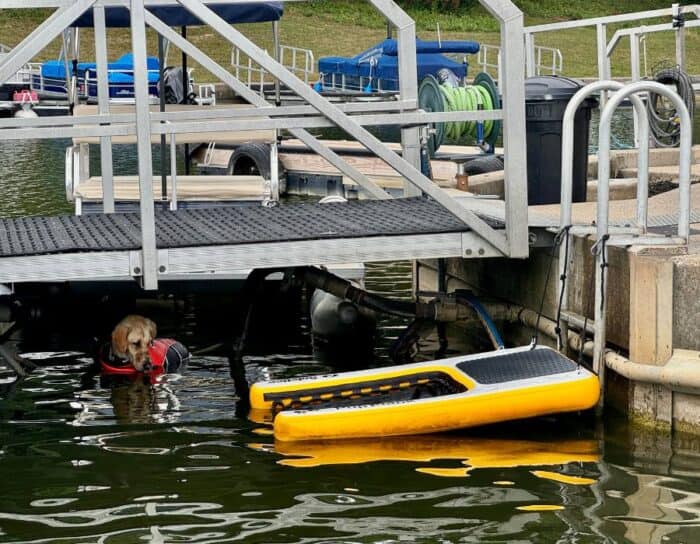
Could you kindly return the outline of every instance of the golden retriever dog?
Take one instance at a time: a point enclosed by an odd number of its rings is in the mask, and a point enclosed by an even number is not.
[[[117,324],[112,333],[111,342],[112,352],[116,357],[127,360],[131,363],[136,370],[140,372],[150,370],[151,364],[149,353],[149,347],[155,339],[157,333],[157,329],[155,323],[149,319],[138,315],[129,315]]]

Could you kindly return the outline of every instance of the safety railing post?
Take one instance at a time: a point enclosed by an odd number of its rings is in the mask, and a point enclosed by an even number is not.
[[[526,73],[527,77],[535,77],[537,70],[535,58],[535,41],[534,34],[526,31],[524,35],[525,39],[526,69]]]
[[[685,51],[686,47],[685,44],[685,23],[683,11],[683,6],[677,3],[672,4],[673,14],[673,25],[675,28],[675,52],[676,64],[680,70],[685,70]]]
[[[93,10],[96,63],[97,73],[97,85],[98,113],[108,115],[110,111],[109,100],[108,65],[106,31],[105,8],[97,5]],[[103,213],[114,213],[115,207],[112,150],[112,139],[108,136],[102,136],[100,140],[100,162],[102,183],[103,205]]]
[[[140,212],[142,247],[141,252],[141,271],[132,270],[135,276],[141,274],[143,289],[154,290],[158,285],[158,267],[156,246],[155,217],[153,197],[153,181],[151,139],[146,47],[145,16],[144,0],[131,0],[130,8],[132,45],[134,68],[134,89],[136,122],[139,187],[140,191]]]

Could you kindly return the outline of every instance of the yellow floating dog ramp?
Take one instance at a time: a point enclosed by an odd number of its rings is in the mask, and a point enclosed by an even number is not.
[[[274,433],[277,440],[287,441],[390,436],[432,433],[544,415],[589,409],[598,402],[599,384],[596,375],[548,347],[525,347],[421,363],[298,379],[254,383],[250,392],[252,410],[274,411]]]

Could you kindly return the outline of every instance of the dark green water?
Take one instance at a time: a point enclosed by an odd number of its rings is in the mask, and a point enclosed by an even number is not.
[[[196,356],[183,376],[171,375],[153,387],[138,382],[111,388],[85,373],[89,357],[49,357],[29,378],[17,384],[7,371],[0,371],[0,542],[94,543],[181,542],[201,543],[242,542],[388,543],[517,542],[628,542],[633,543],[700,542],[700,440],[647,432],[610,417],[602,421],[576,416],[521,423],[450,435],[342,443],[293,445],[275,444],[268,427],[237,412],[238,398],[223,357]],[[7,148],[0,149],[0,216],[68,212],[62,185],[62,143],[29,143],[20,158]],[[246,358],[247,380],[305,375],[336,370],[334,360],[315,360],[305,323],[289,322],[297,338],[281,351],[254,353]],[[410,267],[402,263],[368,267],[368,288],[395,296],[410,296]],[[385,351],[406,323],[381,319],[375,359],[356,363],[378,365],[389,363]],[[61,349],[61,339],[49,332],[33,341],[33,349]],[[195,346],[199,344],[186,319],[175,332]],[[421,357],[430,358],[436,347],[431,341],[424,343]],[[459,349],[461,337],[451,336],[451,347]]]

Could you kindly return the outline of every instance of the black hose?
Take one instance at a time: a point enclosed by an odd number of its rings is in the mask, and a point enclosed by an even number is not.
[[[329,293],[339,298],[347,300],[361,306],[378,312],[401,317],[416,317],[420,305],[414,302],[394,300],[370,293],[356,287],[350,282],[321,269],[310,267],[303,267],[298,270],[303,281],[312,287]]]
[[[681,128],[676,108],[669,104],[662,96],[655,93],[649,93],[649,98],[647,102],[647,108],[652,138],[658,147],[675,147],[679,145]],[[694,116],[695,102],[695,94],[690,76],[678,67],[669,67],[659,70],[654,77],[655,81],[665,85],[675,85],[678,94],[685,104],[692,120]]]

